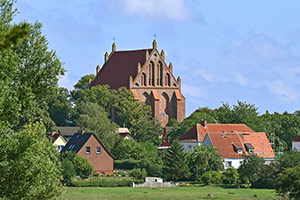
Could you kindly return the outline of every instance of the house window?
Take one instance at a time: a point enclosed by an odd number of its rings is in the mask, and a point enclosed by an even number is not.
[[[239,164],[242,165],[243,163],[243,161],[239,161]]]
[[[58,145],[58,150],[61,151],[64,147],[64,145]]]
[[[101,147],[96,147],[96,153],[99,154],[101,153]]]
[[[232,161],[226,161],[225,164],[226,167],[231,167],[232,165]]]
[[[105,172],[101,172],[101,175],[105,175]]]
[[[242,154],[242,149],[238,149],[238,154]]]
[[[86,146],[86,154],[90,154],[90,147],[88,146]]]

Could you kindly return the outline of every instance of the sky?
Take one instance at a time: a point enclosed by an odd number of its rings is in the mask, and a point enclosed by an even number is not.
[[[231,105],[236,104],[238,100],[253,104],[259,108],[259,113],[272,112],[293,112],[300,109],[300,0],[294,0],[281,1],[275,0],[148,0],[21,0],[14,5],[20,11],[15,20],[16,22],[25,20],[29,22],[40,21],[43,25],[43,32],[49,42],[49,48],[55,50],[62,61],[67,72],[59,81],[60,86],[70,89],[82,76],[96,72],[96,65],[103,65],[105,52],[110,52],[114,37],[118,50],[151,48],[155,34],[159,51],[164,49],[167,63],[172,62],[174,75],[182,78],[182,92],[186,99],[186,112],[187,116],[199,107],[219,108],[223,102],[227,102]]]

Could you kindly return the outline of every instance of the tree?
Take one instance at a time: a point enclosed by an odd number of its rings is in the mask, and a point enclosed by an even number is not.
[[[77,125],[82,129],[86,131],[95,133],[100,140],[104,143],[109,150],[111,150],[114,146],[117,141],[121,139],[116,130],[117,128],[116,124],[112,123],[108,118],[107,114],[103,108],[96,103],[93,103],[89,102],[87,103],[82,103],[78,106],[78,110],[80,114],[78,119],[77,120]]]
[[[57,126],[69,126],[74,125],[73,119],[74,117],[74,109],[72,108],[72,104],[70,98],[70,94],[68,90],[69,89],[63,88],[62,87],[58,89],[58,91],[53,94],[52,98],[48,100],[48,111],[52,120],[54,121]]]
[[[251,184],[258,180],[260,173],[263,168],[264,164],[264,158],[260,157],[259,157],[256,155],[247,155],[249,156],[245,156],[245,158],[242,164],[238,169],[239,174],[241,179],[242,180],[248,184],[248,188],[250,187],[250,183]]]
[[[299,199],[300,197],[300,189],[299,191],[300,185],[300,166],[294,166],[296,167],[286,169],[281,173],[278,176],[278,177],[276,181],[277,182],[276,187],[277,187],[276,191],[279,195],[284,197],[287,196],[291,199]]]
[[[62,191],[61,182],[60,162],[58,158],[59,154],[57,150],[45,135],[46,131],[43,125],[37,122],[38,123],[26,125],[26,128],[17,132],[0,127],[0,199],[51,199],[60,195]]]
[[[158,146],[160,145],[162,141],[162,140],[158,137],[162,135],[163,130],[160,123],[159,122],[156,118],[154,118],[147,120],[143,120],[139,123],[137,123],[133,128],[132,126],[131,130],[134,129],[133,132],[136,139],[141,142],[150,142]]]
[[[69,160],[65,158],[61,162],[61,166],[62,170],[63,180],[62,182],[68,186],[72,185],[71,184],[71,179],[76,176],[76,173],[73,163]]]
[[[166,179],[175,181],[182,180],[189,178],[189,171],[187,163],[186,155],[183,151],[183,146],[177,141],[173,141],[172,145],[171,143],[171,148],[169,149],[165,158],[164,163],[163,173]]]
[[[89,80],[94,81],[95,77],[95,75],[93,74],[88,74],[90,75],[86,75],[82,77],[81,78],[74,86],[74,90],[71,91],[71,95],[74,102],[75,102],[80,98],[81,94],[81,92],[89,88]]]
[[[64,71],[62,64],[56,55],[55,51],[48,50],[48,43],[46,39],[42,34],[41,30],[42,26],[39,22],[34,24],[27,24],[28,28],[28,36],[18,43],[12,45],[8,48],[1,49],[0,54],[0,91],[1,95],[0,102],[0,121],[6,121],[12,127],[15,129],[21,128],[31,119],[35,120],[40,119],[39,113],[41,109],[45,110],[47,109],[46,102],[53,90],[57,89],[59,75],[63,75]],[[8,34],[15,26],[11,24],[16,11],[12,9],[13,3],[16,1],[2,0],[0,6],[1,6],[0,27],[0,34]]]
[[[215,116],[215,112],[212,110],[206,107],[202,108],[199,108],[193,112],[190,116],[186,118],[181,122],[179,126],[175,127],[170,133],[169,136],[173,139],[175,140],[194,126],[202,121],[206,121],[209,123],[215,123],[215,120],[217,120]]]
[[[204,146],[198,146],[197,148],[196,146],[194,152],[190,153],[188,153],[188,164],[190,169],[191,175],[191,179],[196,180],[201,180],[201,177],[205,172],[210,171],[221,171],[224,167],[222,161],[222,159],[215,149],[212,147],[208,146],[202,147]]]

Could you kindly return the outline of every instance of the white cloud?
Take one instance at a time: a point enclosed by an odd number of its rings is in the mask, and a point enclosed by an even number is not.
[[[151,17],[160,18],[160,17],[169,19],[174,20],[184,20],[188,18],[189,17],[188,10],[188,9],[183,0],[123,0],[124,12],[129,15],[136,15],[142,17]]]
[[[247,81],[242,74],[238,73],[236,73],[235,76],[236,80],[238,84],[243,86],[247,85]]]
[[[213,80],[213,75],[208,72],[204,69],[200,69],[196,71],[195,70],[194,75],[199,76],[200,76],[207,81],[212,82]]]
[[[206,97],[206,94],[203,88],[196,86],[183,84],[182,87],[182,91],[184,95],[188,95],[188,96],[201,98]]]
[[[69,90],[73,90],[73,85],[75,85],[76,81],[70,79],[67,72],[66,72],[64,76],[60,77],[59,82],[58,80],[59,87],[63,87],[68,89]]]
[[[266,85],[270,93],[274,94],[276,96],[280,99],[286,102],[297,101],[299,100],[299,97],[300,95],[298,91],[290,87],[287,84],[280,80],[275,80],[277,81],[270,82],[266,82]]]

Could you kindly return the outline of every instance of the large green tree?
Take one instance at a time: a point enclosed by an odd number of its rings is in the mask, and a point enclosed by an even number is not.
[[[89,102],[87,103],[81,103],[78,107],[78,109],[80,114],[77,120],[77,125],[82,129],[88,132],[92,132],[96,134],[100,140],[104,143],[109,150],[111,150],[114,146],[117,141],[121,139],[117,132],[117,125],[108,119],[108,115],[103,108],[96,103],[93,103]]]
[[[48,101],[48,111],[50,115],[51,118],[57,126],[70,126],[74,125],[74,109],[71,102],[69,90],[65,88],[60,87],[57,91],[56,90]]]
[[[166,179],[175,181],[182,180],[189,178],[189,168],[188,168],[186,155],[183,151],[183,146],[177,141],[173,141],[173,142],[170,149],[169,148],[167,154],[164,160],[164,166],[163,173]]]
[[[189,152],[188,155],[188,164],[190,169],[191,175],[191,179],[196,180],[200,180],[202,175],[206,172],[211,171],[221,171],[224,167],[222,161],[222,159],[215,149],[212,147],[208,146],[202,147],[204,146],[198,146],[197,148],[196,146],[194,152]]]
[[[56,197],[61,194],[62,190],[61,183],[60,163],[58,157],[59,152],[57,150],[45,135],[46,130],[43,125],[39,123],[26,125],[26,129],[16,132],[8,129],[0,128],[0,199],[51,199]]]
[[[53,90],[57,89],[58,77],[64,73],[63,67],[54,50],[48,50],[48,42],[41,32],[42,26],[39,22],[33,24],[27,24],[28,28],[28,36],[20,42],[0,50],[0,91],[1,95],[0,102],[0,120],[9,123],[14,128],[20,128],[27,123],[30,118],[35,120],[48,115],[39,115],[39,113],[47,108],[46,102]],[[11,0],[1,0],[0,27],[0,34],[9,33],[16,26],[11,23],[16,12],[12,7],[15,1]]]
[[[281,173],[278,176],[276,185],[277,187],[276,192],[281,196],[286,197],[286,196],[290,198],[288,199],[300,199],[300,166],[294,166],[296,167],[286,169]]]
[[[238,169],[239,174],[242,181],[247,183],[249,188],[251,184],[258,180],[263,169],[264,165],[264,158],[260,157],[259,157],[256,155],[247,155],[249,156],[245,156],[245,158],[242,164]]]

